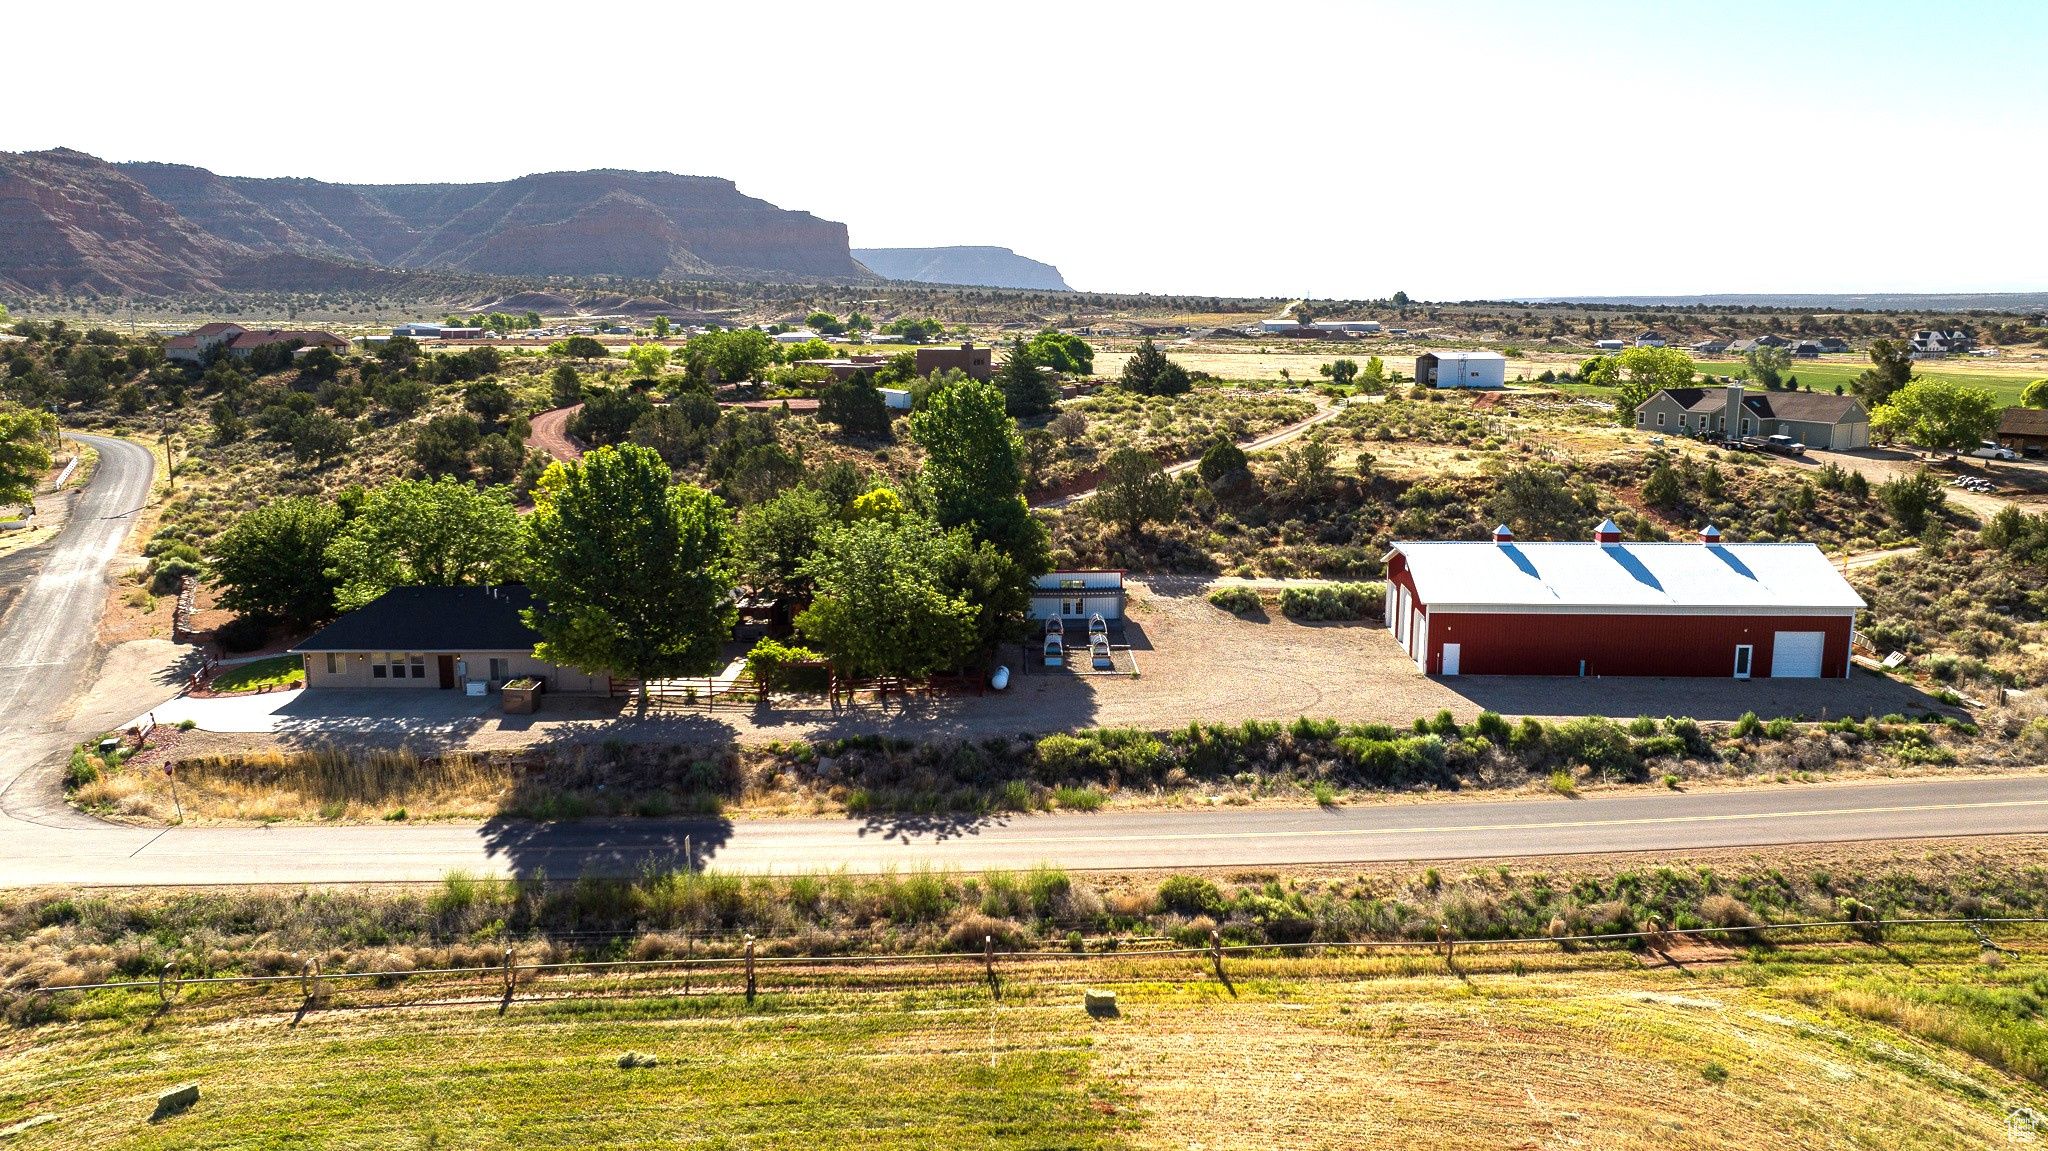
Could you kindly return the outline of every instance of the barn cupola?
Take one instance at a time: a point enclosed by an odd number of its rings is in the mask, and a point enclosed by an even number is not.
[[[1709,545],[1715,545],[1721,543],[1721,534],[1715,526],[1710,523],[1698,532],[1699,543]]]
[[[1513,543],[1515,537],[1511,529],[1504,524],[1500,524],[1492,531],[1492,541],[1497,545],[1505,546]]]
[[[1623,533],[1621,529],[1611,518],[1606,518],[1595,528],[1593,536],[1594,542],[1605,545],[1620,544],[1623,540]]]

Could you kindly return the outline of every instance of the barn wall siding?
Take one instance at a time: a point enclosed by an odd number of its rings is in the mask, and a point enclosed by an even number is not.
[[[1730,677],[1738,644],[1753,645],[1753,676],[1765,679],[1772,665],[1772,638],[1777,631],[1820,631],[1826,634],[1821,673],[1824,678],[1842,678],[1848,667],[1852,620],[1847,616],[1715,616],[1596,614],[1487,614],[1430,612],[1427,672],[1441,673],[1443,643],[1460,643],[1460,675],[1579,675],[1581,659],[1589,676]]]

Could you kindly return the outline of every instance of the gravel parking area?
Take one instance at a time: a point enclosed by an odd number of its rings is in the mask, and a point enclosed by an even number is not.
[[[1490,709],[1512,717],[1682,715],[1704,720],[1733,720],[1745,712],[1820,718],[1905,711],[1934,703],[1908,686],[1862,674],[1851,680],[1592,679],[1499,677],[1430,678],[1421,675],[1384,629],[1375,624],[1302,624],[1279,616],[1238,618],[1208,605],[1204,587],[1184,577],[1152,587],[1134,582],[1126,636],[1142,675],[1083,675],[1026,667],[1007,691],[979,696],[893,698],[834,708],[792,701],[769,709],[740,704],[637,715],[625,701],[549,696],[536,716],[505,716],[495,706],[462,723],[430,722],[428,715],[354,715],[349,707],[376,708],[389,693],[330,693],[350,699],[304,699],[272,724],[225,724],[206,744],[254,745],[270,743],[496,747],[608,739],[648,742],[830,738],[866,732],[921,739],[1043,733],[1095,726],[1178,727],[1188,723],[1314,717],[1403,725],[1448,708],[1462,721]],[[1005,661],[1018,670],[1018,652],[1011,648]]]

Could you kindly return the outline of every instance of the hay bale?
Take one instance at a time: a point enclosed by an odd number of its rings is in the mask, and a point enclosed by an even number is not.
[[[1084,989],[1084,1008],[1089,1015],[1100,1018],[1107,1017],[1116,1017],[1120,1014],[1116,992],[1107,990]]]
[[[619,1057],[617,1063],[621,1069],[650,1068],[658,1065],[658,1057],[654,1055],[632,1051],[628,1051]]]
[[[153,1119],[157,1119],[182,1112],[196,1104],[200,1096],[199,1086],[195,1083],[187,1083],[166,1090],[159,1095]]]

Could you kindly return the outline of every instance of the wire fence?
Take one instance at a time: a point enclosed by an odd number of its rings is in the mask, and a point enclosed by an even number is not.
[[[323,971],[317,959],[305,959],[297,974],[214,976],[181,976],[177,960],[163,965],[156,978],[8,989],[13,995],[50,995],[93,992],[154,990],[167,1006],[188,987],[299,985],[309,1005],[343,982],[394,983],[444,977],[501,982],[509,1004],[519,984],[546,974],[669,972],[731,971],[743,973],[748,1001],[756,996],[758,970],[815,967],[892,968],[978,966],[993,984],[1000,964],[1052,964],[1206,959],[1225,980],[1225,959],[1322,953],[1435,951],[1448,962],[1456,953],[1555,946],[1568,952],[1583,947],[1661,948],[1680,939],[1756,943],[1794,932],[1831,934],[1791,943],[1875,942],[1895,929],[1966,927],[1984,949],[2002,950],[1991,936],[1992,929],[2047,924],[2048,917],[1860,919],[1642,930],[1629,932],[1460,939],[1442,927],[1435,938],[1344,940],[1225,944],[1212,929],[1207,946],[1117,947],[1096,950],[1070,949],[997,950],[992,937],[984,937],[982,950],[859,954],[761,955],[756,948],[765,941],[747,935],[740,955],[519,963],[517,947],[507,947],[498,965],[373,971]],[[631,993],[620,987],[583,994],[589,998],[619,997]]]

